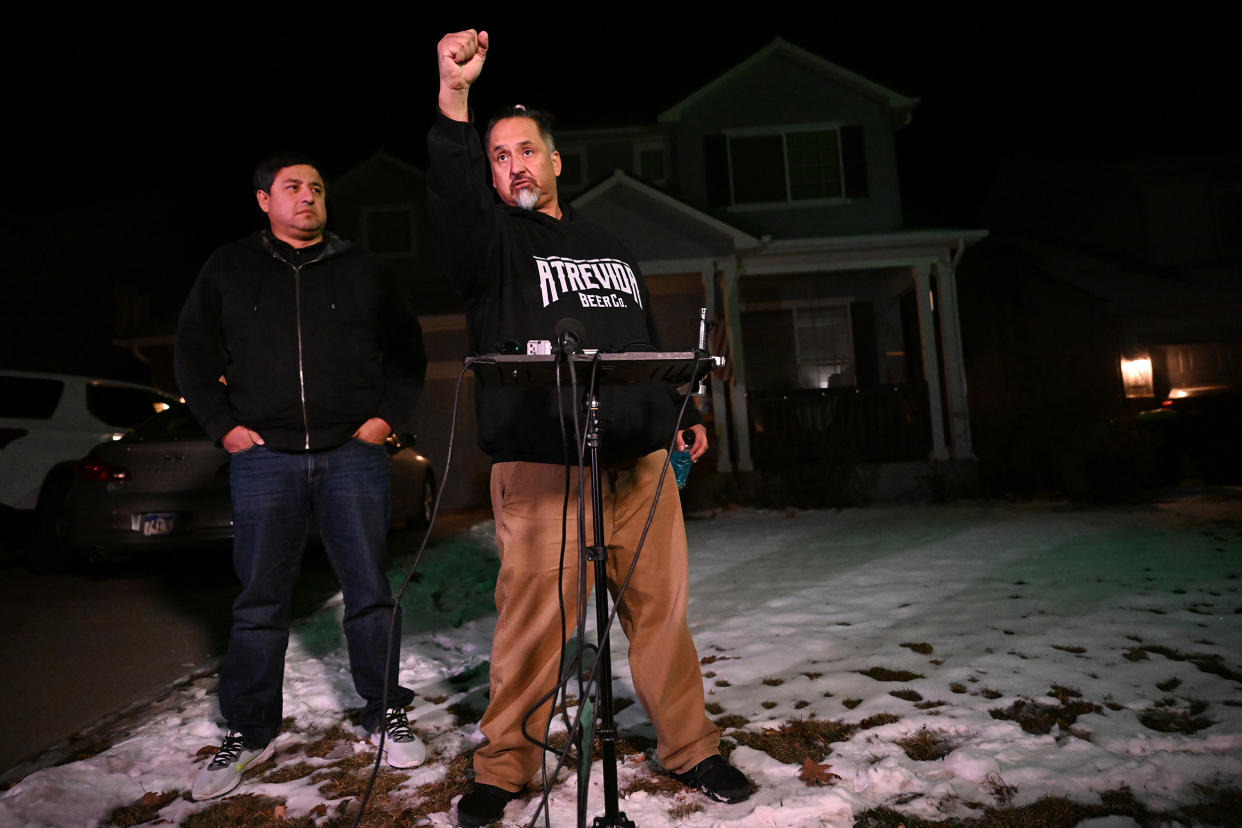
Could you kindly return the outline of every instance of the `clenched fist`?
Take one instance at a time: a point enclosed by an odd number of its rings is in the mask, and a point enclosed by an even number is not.
[[[437,51],[440,86],[438,102],[440,109],[447,117],[460,121],[468,121],[468,90],[481,73],[488,48],[488,33],[470,30],[445,35],[438,44]]]

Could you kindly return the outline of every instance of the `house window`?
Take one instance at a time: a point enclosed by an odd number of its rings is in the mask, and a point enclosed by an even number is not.
[[[783,390],[791,388],[826,388],[855,384],[854,359],[850,307],[848,301],[814,300],[810,303],[792,305],[781,302],[748,303],[743,306],[741,319],[747,359],[748,387],[757,390]]]
[[[367,250],[379,257],[414,255],[416,234],[413,208],[408,206],[384,206],[378,207],[364,208],[362,212],[362,240]]]
[[[708,136],[704,138],[704,156],[708,179],[708,198],[714,206],[803,203],[867,196],[868,192],[865,152],[861,126],[852,125],[781,128]]]
[[[640,141],[634,145],[634,169],[639,177],[652,184],[663,185],[668,182],[670,166],[668,154],[668,144],[663,141]]]

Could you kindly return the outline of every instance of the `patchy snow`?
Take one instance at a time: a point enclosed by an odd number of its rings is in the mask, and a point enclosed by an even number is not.
[[[1089,511],[1052,505],[979,504],[784,513],[740,511],[688,524],[692,554],[691,618],[714,718],[734,716],[724,738],[734,744],[795,719],[841,722],[858,728],[818,761],[839,777],[832,786],[810,787],[798,777],[803,766],[779,761],[753,746],[738,744],[731,759],[759,788],[745,804],[721,805],[691,793],[633,792],[620,805],[641,826],[849,826],[857,813],[884,805],[921,818],[966,817],[1006,801],[1022,806],[1050,793],[1097,804],[1101,793],[1125,787],[1151,809],[1172,809],[1197,801],[1207,788],[1235,787],[1242,774],[1242,529],[1237,510],[1199,502]],[[476,724],[457,725],[450,705],[482,707],[493,615],[494,547],[488,524],[433,548],[406,598],[401,680],[419,693],[410,716],[432,756],[389,796],[396,800],[446,775],[449,759],[481,740]],[[213,676],[188,680],[116,728],[107,749],[86,759],[34,772],[0,795],[0,826],[98,825],[148,792],[185,790],[205,760],[195,754],[219,740]],[[284,710],[295,726],[277,738],[277,762],[321,764],[351,753],[372,755],[363,733],[342,711],[356,707],[340,627],[339,598],[297,626],[289,647]],[[285,799],[289,817],[303,816],[324,802],[333,814],[338,803],[307,775],[281,783],[247,777],[237,791]],[[576,782],[570,777],[552,794],[551,824],[574,825]],[[334,726],[352,733],[326,757],[301,756],[295,748]],[[1037,733],[995,715],[1054,713],[1075,712]],[[921,735],[948,752],[940,759],[912,759],[899,742]],[[622,638],[613,644],[618,697],[632,698]],[[617,717],[622,734],[652,734],[636,704]],[[208,804],[174,799],[159,816],[175,823]],[[652,773],[648,763],[622,761],[620,787]],[[512,802],[505,825],[529,822],[537,804]],[[598,764],[591,777],[591,815],[603,812]],[[1081,823],[1104,827],[1136,824],[1127,817],[1109,816]],[[428,825],[454,825],[452,812],[427,816]]]

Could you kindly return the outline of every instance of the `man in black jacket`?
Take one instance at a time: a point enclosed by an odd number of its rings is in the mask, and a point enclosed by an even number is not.
[[[588,333],[584,346],[614,351],[658,347],[649,294],[632,255],[610,232],[580,217],[559,201],[556,184],[561,162],[543,114],[514,107],[493,118],[481,147],[468,108],[468,90],[481,72],[488,46],[488,34],[472,30],[444,36],[439,45],[439,115],[429,134],[428,193],[438,255],[465,306],[472,349],[496,352],[508,342],[551,339],[558,318],[579,318]],[[492,457],[491,493],[501,565],[495,596],[499,616],[492,646],[489,705],[479,726],[488,741],[474,753],[475,782],[458,803],[458,822],[477,827],[496,820],[539,768],[540,751],[526,736],[543,736],[560,667],[559,591],[568,619],[575,617],[577,560],[572,551],[561,560],[565,457],[577,455],[562,444],[555,391],[481,386],[476,389],[480,447]],[[618,603],[618,617],[630,643],[629,660],[636,693],[657,731],[659,759],[673,776],[723,802],[737,802],[750,795],[746,778],[718,755],[719,733],[705,714],[699,663],[686,620],[687,545],[680,507],[664,449],[678,421],[677,394],[670,388],[647,385],[603,388],[601,395],[606,492],[605,538],[586,541],[608,545],[607,579],[615,589],[634,562],[648,513],[655,506],[644,550]],[[692,406],[680,427],[695,433],[691,457],[697,459],[707,448],[706,432]],[[573,508],[569,509],[563,536],[577,537]],[[483,183],[488,171],[500,205]],[[666,483],[657,502],[654,493],[663,475]]]
[[[305,547],[312,512],[344,597],[344,625],[354,686],[365,703],[361,722],[377,742],[382,729],[389,763],[399,768],[418,765],[426,753],[403,713],[414,693],[399,685],[396,647],[387,663],[387,709],[384,705],[385,656],[394,600],[384,570],[390,503],[386,437],[412,413],[427,365],[417,321],[397,292],[385,290],[367,253],[326,231],[325,186],[316,166],[303,156],[283,156],[260,163],[255,173],[256,198],[270,228],[217,250],[202,268],[182,311],[176,335],[175,368],[180,389],[208,435],[229,451],[234,523],[234,564],[243,588],[233,607],[233,626],[219,684],[220,707],[228,732],[214,758],[197,776],[191,793],[196,800],[222,795],[237,786],[244,771],[271,755],[282,717],[282,684],[293,588]],[[400,641],[399,615],[393,639]]]

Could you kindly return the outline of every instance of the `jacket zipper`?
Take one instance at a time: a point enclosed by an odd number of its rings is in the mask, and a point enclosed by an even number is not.
[[[303,340],[301,310],[300,271],[302,267],[290,265],[294,269],[295,283],[295,309],[298,357],[298,369],[300,396],[305,438],[304,450],[310,450],[310,444],[309,423],[306,399],[303,363]]]
[[[297,337],[298,371],[300,399],[304,430],[304,450],[310,450],[309,418],[307,409],[303,361],[303,339],[301,309],[301,295],[300,274],[302,267],[323,261],[327,254],[326,248],[316,259],[305,262],[301,265],[294,265],[286,260],[273,250],[271,254],[273,258],[289,266],[293,271],[295,279],[295,325]]]

